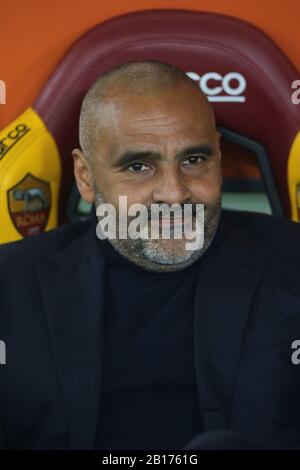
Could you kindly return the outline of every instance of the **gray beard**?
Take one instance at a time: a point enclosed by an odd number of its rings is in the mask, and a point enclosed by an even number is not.
[[[204,212],[205,225],[204,223],[204,243],[201,249],[197,250],[185,250],[185,253],[179,254],[175,252],[167,254],[162,245],[164,241],[160,239],[156,240],[139,238],[135,240],[130,238],[124,239],[107,239],[117,252],[130,261],[139,266],[147,270],[155,272],[172,272],[179,271],[195,263],[206,252],[214,237],[219,223],[221,211],[221,196],[205,205]],[[94,187],[95,197],[95,205],[96,211],[99,204],[106,203],[97,189]],[[172,226],[170,233],[172,235]]]

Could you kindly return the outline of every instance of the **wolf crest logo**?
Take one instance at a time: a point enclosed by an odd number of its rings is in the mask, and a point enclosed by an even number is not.
[[[8,200],[8,207],[10,215],[14,225],[18,231],[23,237],[35,235],[45,230],[49,216],[51,204],[51,192],[50,183],[42,180],[29,173],[7,192]]]

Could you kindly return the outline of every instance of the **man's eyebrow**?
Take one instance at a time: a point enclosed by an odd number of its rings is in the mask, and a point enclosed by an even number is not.
[[[162,156],[159,153],[151,151],[140,151],[128,150],[121,154],[118,158],[113,164],[113,167],[122,167],[129,166],[134,163],[139,161],[150,162],[161,160],[162,160]]]
[[[163,160],[163,156],[160,153],[152,151],[142,151],[128,150],[121,154],[118,158],[113,164],[113,168],[129,166],[136,162],[149,162],[147,163]],[[176,155],[176,161],[187,157],[190,155],[194,155],[199,154],[209,156],[213,155],[213,150],[211,146],[207,144],[201,144],[197,145],[190,146],[179,151]]]
[[[188,147],[182,150],[177,153],[176,158],[179,159],[185,158],[192,155],[200,154],[208,156],[212,156],[213,152],[213,148],[210,145],[206,144],[198,144],[200,145],[196,145]]]

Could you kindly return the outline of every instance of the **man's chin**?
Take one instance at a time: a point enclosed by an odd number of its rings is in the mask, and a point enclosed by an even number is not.
[[[179,271],[189,266],[199,259],[202,254],[202,250],[197,252],[185,249],[185,243],[181,240],[152,240],[145,243],[145,240],[135,240],[135,243],[128,244],[128,240],[120,240],[110,240],[111,243],[118,252],[133,263],[149,271],[162,273]]]
[[[176,267],[179,267],[189,261],[190,259],[195,257],[195,251],[186,250],[186,240],[158,240],[156,241],[152,241],[147,245],[143,251],[144,258],[159,265],[167,265]]]

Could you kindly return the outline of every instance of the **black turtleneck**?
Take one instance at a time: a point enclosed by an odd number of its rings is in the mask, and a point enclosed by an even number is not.
[[[170,273],[158,273],[149,271],[131,262],[117,252],[107,240],[99,240],[99,248],[106,261],[106,296],[103,371],[99,419],[95,449],[146,450],[156,449],[167,450],[182,449],[190,439],[201,431],[201,426],[194,370],[193,343],[193,306],[196,277],[201,259],[181,271]]]

